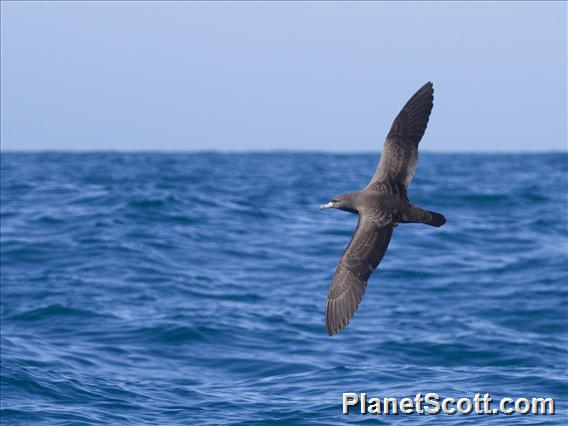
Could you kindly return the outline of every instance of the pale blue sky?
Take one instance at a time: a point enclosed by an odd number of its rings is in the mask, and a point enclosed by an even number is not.
[[[7,150],[51,149],[266,150],[275,149],[353,151],[378,151],[394,117],[409,96],[425,82],[432,79],[435,87],[435,107],[421,149],[432,151],[463,151],[566,150],[567,87],[566,82],[567,2],[536,3],[365,3],[284,2],[280,3],[98,2],[1,2],[1,146]]]

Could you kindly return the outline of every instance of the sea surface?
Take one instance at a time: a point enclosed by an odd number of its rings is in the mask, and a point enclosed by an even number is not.
[[[568,226],[568,154],[423,154],[409,194],[414,203],[446,215],[447,223],[442,229],[416,224],[398,225],[383,263],[370,279],[365,298],[350,325],[339,336],[327,337],[323,314],[328,287],[337,262],[356,225],[356,216],[340,211],[320,211],[318,206],[337,194],[365,187],[377,163],[377,154],[342,155],[318,153],[189,154],[137,153],[2,153],[1,162],[1,420],[6,425],[190,424],[294,425],[359,423],[392,424],[486,423],[497,424],[568,424]],[[365,392],[371,397],[410,397],[429,391],[456,398],[489,392],[494,400],[503,397],[554,397],[557,411],[556,416],[379,416],[341,413],[342,392]]]

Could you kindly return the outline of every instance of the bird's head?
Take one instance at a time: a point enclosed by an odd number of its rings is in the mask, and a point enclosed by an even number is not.
[[[338,195],[332,198],[329,203],[320,206],[320,209],[336,208],[337,209],[347,211],[351,213],[359,213],[355,207],[355,198],[354,194],[341,194],[343,195]]]

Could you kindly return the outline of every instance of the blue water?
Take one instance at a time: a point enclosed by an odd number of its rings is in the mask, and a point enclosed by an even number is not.
[[[443,213],[449,222],[440,229],[410,223],[397,227],[385,259],[370,280],[366,296],[348,329],[331,339],[326,333],[322,316],[328,286],[339,257],[356,224],[356,217],[340,211],[319,211],[318,206],[337,194],[364,187],[376,165],[377,155],[291,154],[125,154],[3,153],[1,164],[1,229],[2,420],[3,424],[342,424],[347,421],[378,424],[410,420],[402,416],[341,415],[341,392],[366,392],[371,396],[411,396],[426,391],[456,397],[488,392],[494,397],[555,397],[558,413],[554,416],[492,416],[492,423],[522,424],[567,422],[568,313],[567,154],[475,155],[423,154],[409,196],[420,206]],[[457,417],[415,416],[412,423],[437,424]],[[473,415],[460,420],[479,423],[489,417]]]

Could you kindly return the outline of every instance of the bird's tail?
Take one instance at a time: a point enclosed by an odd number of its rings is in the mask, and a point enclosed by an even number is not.
[[[409,205],[404,211],[403,210],[401,223],[422,223],[427,224],[431,226],[440,227],[446,223],[446,219],[442,214],[422,209],[420,207],[413,205]]]
[[[428,212],[431,216],[430,220],[423,222],[425,223],[432,226],[439,227],[445,224],[447,222],[446,221],[445,217],[441,214],[435,212],[429,211]]]

